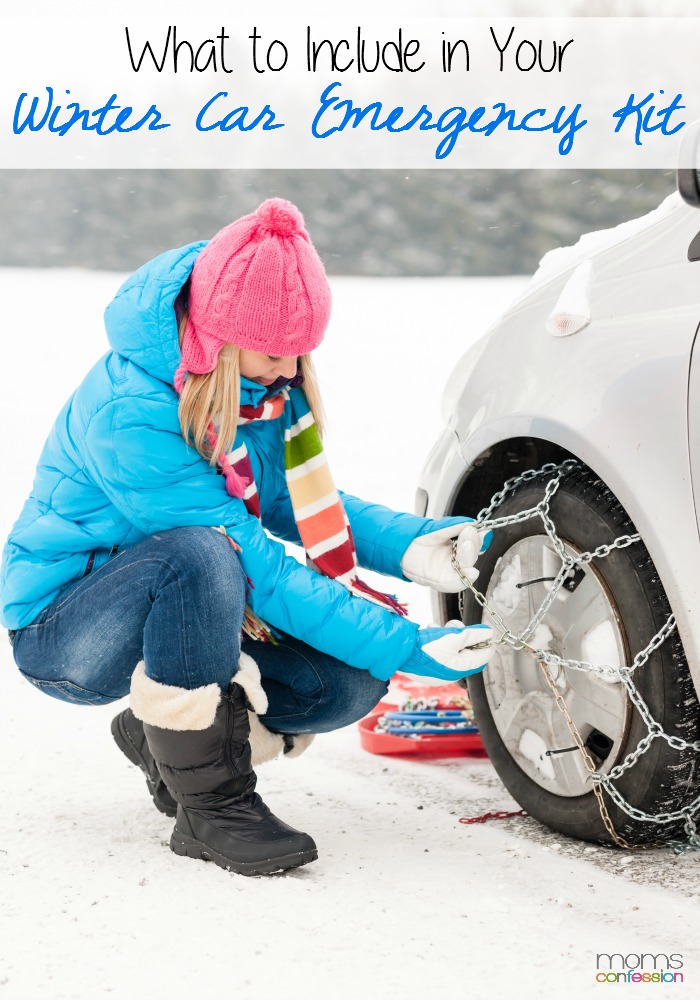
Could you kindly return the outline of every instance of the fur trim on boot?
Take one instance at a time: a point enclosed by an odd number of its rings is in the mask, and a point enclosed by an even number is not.
[[[140,661],[134,671],[131,682],[130,705],[133,714],[145,724],[176,731],[206,730],[212,726],[221,696],[221,688],[215,683],[191,689],[159,683],[146,675],[144,662]]]
[[[287,757],[292,758],[300,756],[310,745],[315,738],[315,734],[292,734],[294,735],[285,734],[284,740],[287,745],[284,752]],[[289,744],[291,741],[291,747]]]
[[[268,707],[268,699],[261,683],[261,675],[257,664],[251,656],[241,651],[238,670],[232,679],[232,683],[237,683],[242,687],[254,712],[258,714],[266,714]]]
[[[249,711],[250,734],[249,739],[251,750],[253,769],[260,765],[278,757],[284,748],[284,741],[282,735],[271,731],[265,727],[256,714]]]
[[[252,763],[254,768],[277,757],[281,752],[290,757],[299,756],[309,745],[314,738],[313,734],[291,735],[272,732],[261,722],[257,715],[264,715],[268,708],[268,699],[262,687],[260,671],[254,659],[246,653],[240,653],[239,669],[232,679],[232,683],[237,683],[242,687],[253,712],[249,711],[250,733],[250,741],[252,756]]]
[[[306,750],[314,738],[314,734],[282,734],[271,731],[263,724],[255,713],[249,711],[250,735],[249,739],[252,757],[252,764],[254,768],[277,757],[282,753],[290,758],[297,757]]]
[[[149,725],[180,732],[206,730],[213,724],[222,691],[216,683],[192,689],[163,684],[148,677],[145,672],[145,664],[141,660],[132,675],[130,700],[131,710],[136,718]],[[291,758],[299,756],[312,742],[314,734],[281,734],[272,732],[259,720],[258,715],[267,712],[268,700],[262,686],[259,668],[251,656],[241,652],[238,671],[231,680],[242,688],[253,711],[248,713],[251,727],[250,738],[253,768],[274,758],[283,753]]]

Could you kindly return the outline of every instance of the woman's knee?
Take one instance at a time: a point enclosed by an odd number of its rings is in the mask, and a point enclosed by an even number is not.
[[[328,732],[350,725],[367,715],[386,694],[388,683],[375,678],[365,671],[351,667],[334,658],[315,652],[308,646],[303,653],[296,649],[290,649],[289,644],[281,644],[264,651],[258,658],[264,687],[269,699],[269,710],[263,720],[270,728],[285,732]]]
[[[245,596],[246,578],[236,551],[224,534],[210,527],[188,526],[157,533],[150,538],[165,566],[175,573],[179,584],[185,587],[193,600],[199,592],[205,599],[230,606],[231,601],[244,602]]]
[[[326,689],[324,697],[305,719],[305,724],[298,731],[320,733],[333,731],[355,723],[370,713],[387,692],[388,682],[378,680],[365,671],[341,664],[331,682],[326,677]]]
[[[346,706],[347,710],[347,720],[342,725],[348,725],[361,719],[371,712],[386,694],[388,689],[388,682],[380,680],[363,670],[357,670],[351,690],[347,694]]]

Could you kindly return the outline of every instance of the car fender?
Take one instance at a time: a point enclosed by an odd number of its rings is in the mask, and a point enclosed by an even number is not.
[[[593,259],[590,295],[591,319],[586,328],[570,337],[556,337],[546,331],[546,322],[571,272],[567,271],[523,299],[492,328],[455,403],[442,475],[424,474],[423,485],[431,498],[429,513],[437,516],[447,513],[459,492],[452,436],[457,435],[464,468],[462,484],[476,462],[493,446],[518,438],[537,438],[566,450],[589,466],[611,489],[630,515],[651,554],[674,612],[696,686],[700,686],[700,539],[693,495],[688,436],[688,386],[692,348],[700,317],[700,263],[688,261],[686,246],[700,227],[700,216],[686,207],[658,225],[641,246],[622,244]],[[652,245],[654,266],[640,267]]]

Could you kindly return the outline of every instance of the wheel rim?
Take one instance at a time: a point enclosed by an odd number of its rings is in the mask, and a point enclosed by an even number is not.
[[[592,791],[588,772],[579,749],[567,750],[576,743],[535,658],[530,653],[499,644],[484,675],[484,685],[494,723],[505,746],[520,768],[541,787],[561,797],[579,796]],[[594,566],[578,567],[574,575],[561,590],[530,643],[562,657],[616,667],[626,662],[628,653],[624,628],[611,592]],[[597,674],[570,668],[550,667],[551,674],[599,773],[608,773],[621,756],[629,726],[631,706],[624,685],[619,681],[607,681]],[[497,611],[515,634],[522,634],[542,603],[562,562],[545,534],[521,539],[506,551],[497,562],[486,593],[487,605]],[[565,549],[574,556],[581,551],[567,541]],[[552,750],[566,750],[561,753],[547,754]],[[486,611],[482,621],[490,622]]]

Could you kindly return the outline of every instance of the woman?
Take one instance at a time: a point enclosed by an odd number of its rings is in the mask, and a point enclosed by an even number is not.
[[[124,754],[144,770],[157,808],[177,818],[170,845],[177,854],[205,859],[242,874],[261,874],[298,866],[317,858],[314,840],[274,817],[255,791],[250,725],[259,762],[281,751],[299,754],[315,733],[330,731],[363,717],[385,693],[388,679],[399,669],[450,680],[484,668],[490,631],[481,626],[419,629],[393,597],[371,589],[357,575],[356,564],[448,591],[463,587],[450,561],[453,538],[464,572],[471,573],[483,539],[465,519],[432,520],[394,512],[335,492],[321,444],[321,405],[310,354],[322,339],[329,319],[330,291],[323,268],[295,206],[273,198],[211,239],[163,254],[128,278],[105,313],[111,351],[94,366],[63,408],[42,451],[33,490],[3,550],[1,619],[10,632],[15,660],[28,682],[55,698],[83,704],[103,704],[130,694],[130,707],[115,718],[111,731]],[[264,530],[305,547],[309,567],[297,562]]]

